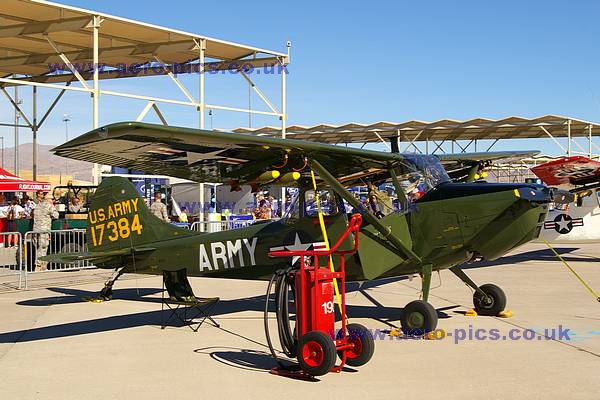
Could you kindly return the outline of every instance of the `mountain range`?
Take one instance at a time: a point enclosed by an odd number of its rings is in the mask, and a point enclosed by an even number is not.
[[[39,175],[71,175],[74,179],[86,181],[91,181],[92,177],[92,164],[87,162],[68,159],[54,155],[50,150],[56,146],[39,144],[38,145],[37,170]],[[31,173],[26,174],[25,171],[32,171],[33,147],[32,143],[25,143],[18,146],[19,158],[19,171],[22,171],[24,176]],[[14,173],[14,147],[4,148],[1,163],[2,167],[9,172]]]

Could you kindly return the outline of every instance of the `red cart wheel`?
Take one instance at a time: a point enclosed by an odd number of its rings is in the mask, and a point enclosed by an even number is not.
[[[300,338],[298,345],[298,352],[297,359],[303,371],[312,376],[320,376],[326,374],[335,366],[336,354],[335,344],[331,338],[323,332],[319,331],[311,331]]]
[[[369,330],[361,324],[352,323],[347,325],[347,342],[353,346],[348,349],[338,351],[338,356],[342,359],[345,350],[346,355],[346,364],[356,367],[366,364],[371,358],[374,352],[374,346],[375,348],[374,340]],[[341,331],[337,337],[341,340]]]

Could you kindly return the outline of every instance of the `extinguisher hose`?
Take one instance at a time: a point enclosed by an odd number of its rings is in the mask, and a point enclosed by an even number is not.
[[[264,314],[264,328],[268,346],[274,359],[281,365],[271,340],[268,323],[269,303],[271,293],[274,285],[275,291],[274,295],[275,303],[275,310],[278,334],[283,352],[288,357],[295,358],[297,354],[297,341],[294,336],[290,321],[289,308],[289,302],[288,298],[290,291],[294,294],[294,289],[293,280],[290,279],[289,274],[292,268],[284,270],[280,270],[275,273],[269,282],[266,295]]]

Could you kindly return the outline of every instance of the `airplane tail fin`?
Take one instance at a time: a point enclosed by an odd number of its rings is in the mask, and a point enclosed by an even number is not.
[[[93,196],[87,222],[87,241],[90,252],[103,251],[112,251],[125,248],[133,249],[146,247],[153,242],[194,235],[192,231],[174,226],[154,216],[133,184],[123,177],[110,177],[103,179]]]

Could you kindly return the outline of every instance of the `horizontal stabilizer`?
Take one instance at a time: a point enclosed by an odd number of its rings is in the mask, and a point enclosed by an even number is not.
[[[152,247],[138,247],[136,248],[125,248],[114,250],[71,253],[54,254],[40,257],[41,261],[61,263],[72,263],[80,261],[90,261],[97,260],[119,256],[125,256],[153,251],[156,249]]]

